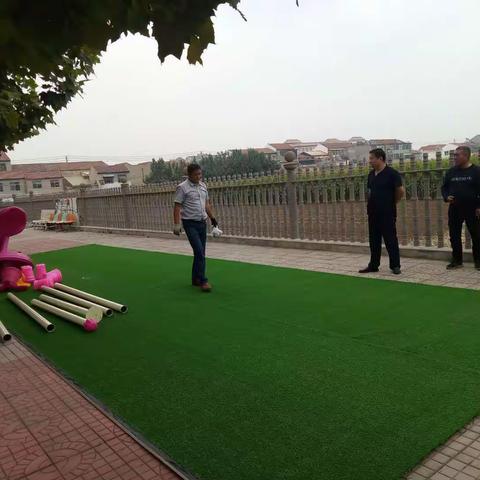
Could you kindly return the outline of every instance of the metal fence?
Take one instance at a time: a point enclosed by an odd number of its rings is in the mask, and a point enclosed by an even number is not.
[[[296,162],[284,164],[285,169],[279,172],[254,175],[207,179],[209,193],[220,225],[225,234],[239,237],[294,238],[322,241],[367,243],[368,231],[366,212],[366,178],[368,171],[364,168],[355,169],[351,167],[299,169]],[[150,185],[104,190],[83,190],[77,193],[77,203],[81,225],[111,228],[170,232],[172,227],[172,207],[176,184],[169,183],[160,185]],[[436,161],[401,160],[395,167],[401,172],[406,189],[406,197],[398,206],[398,235],[401,245],[444,247],[447,239],[447,207],[441,196],[441,188],[443,177],[448,166],[439,155]],[[15,198],[15,204],[25,209],[30,219],[39,218],[41,209],[53,208],[55,197],[31,197]],[[466,235],[466,246],[470,247],[470,238]]]

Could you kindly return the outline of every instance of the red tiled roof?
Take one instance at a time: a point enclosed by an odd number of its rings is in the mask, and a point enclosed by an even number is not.
[[[8,156],[5,151],[0,151],[0,162],[9,162],[10,160]]]
[[[321,143],[325,146],[330,150],[343,149],[348,148],[353,146],[354,145],[350,142],[344,141],[326,141]]]
[[[315,146],[319,144],[321,144],[324,142],[314,141],[312,142],[301,142],[297,144],[294,145],[296,149],[297,148],[312,146]]]
[[[371,144],[382,145],[399,144],[403,144],[407,143],[398,139],[373,139],[369,141]]]
[[[72,162],[50,163],[19,164],[12,165],[12,170],[19,172],[29,173],[36,172],[57,172],[86,170],[90,170],[91,167],[95,167],[94,168],[107,166],[106,162],[100,161],[87,161],[83,162]]]
[[[429,151],[434,151],[434,152],[443,150],[441,149],[447,145],[445,144],[430,144],[432,145],[428,145],[420,147],[420,151],[428,152]]]
[[[291,145],[287,143],[271,143],[270,145],[276,150],[282,150],[280,151],[287,150],[294,150],[294,147]]]
[[[121,164],[111,165],[107,165],[96,167],[95,168],[98,174],[105,174],[124,173],[128,173],[129,171],[127,164],[123,163]]]
[[[10,171],[6,172],[1,172],[0,175],[0,180],[16,180],[25,179],[25,173],[21,172]]]
[[[50,179],[54,179],[63,178],[63,176],[61,172],[33,172],[31,173],[26,173],[25,175],[25,179],[28,180],[35,180]]]
[[[62,172],[26,172],[9,171],[7,172],[0,172],[0,180],[31,180],[54,179],[63,178]]]

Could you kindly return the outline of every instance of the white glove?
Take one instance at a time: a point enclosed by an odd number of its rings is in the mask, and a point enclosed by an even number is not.
[[[221,236],[223,233],[224,232],[217,227],[219,226],[217,226],[213,228],[211,232],[213,237],[217,238]]]
[[[181,225],[179,224],[175,224],[173,228],[173,231],[174,235],[179,236],[181,234],[182,230]]]

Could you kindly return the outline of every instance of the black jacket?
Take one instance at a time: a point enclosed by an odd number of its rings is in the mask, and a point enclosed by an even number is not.
[[[447,201],[448,196],[453,196],[455,200],[453,205],[480,208],[480,167],[476,165],[472,165],[468,168],[464,169],[458,167],[454,167],[448,170],[445,176],[442,188],[442,195],[445,201]]]

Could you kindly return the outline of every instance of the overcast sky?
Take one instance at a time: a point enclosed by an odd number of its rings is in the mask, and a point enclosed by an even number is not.
[[[22,143],[9,155],[17,161],[60,156],[101,156],[136,161],[135,157],[184,154],[188,152],[262,146],[290,138],[315,141],[331,137],[346,139],[352,136],[395,138],[413,141],[415,145],[440,141],[460,140],[480,133],[480,0],[301,0],[299,9],[293,0],[242,0],[241,8],[249,20],[246,24],[233,9],[220,7],[215,21],[217,42],[204,55],[204,66],[192,66],[172,58],[161,65],[156,55],[156,42],[144,37],[130,36],[110,45],[82,97],[77,98],[57,116],[57,123],[39,136]]]

